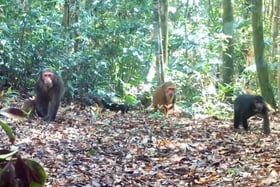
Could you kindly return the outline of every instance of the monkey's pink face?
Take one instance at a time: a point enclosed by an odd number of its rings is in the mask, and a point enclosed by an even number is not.
[[[174,95],[175,95],[175,88],[168,88],[166,91],[166,95],[167,95],[171,97]]]
[[[54,77],[55,79],[54,75],[55,76],[52,72],[44,72],[43,71],[42,76],[41,78],[44,84],[47,88],[49,88],[53,87]]]

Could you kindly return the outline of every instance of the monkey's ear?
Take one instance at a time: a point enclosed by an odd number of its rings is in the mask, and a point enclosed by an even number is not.
[[[0,110],[0,115],[4,115],[3,116],[15,119],[20,120],[27,116],[27,115],[23,110],[16,108],[11,107],[9,108],[4,108]]]

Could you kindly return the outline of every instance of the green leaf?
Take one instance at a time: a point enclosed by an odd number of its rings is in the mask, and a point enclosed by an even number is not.
[[[125,100],[127,104],[135,104],[133,103],[137,102],[137,100],[133,95],[127,94],[129,95],[125,95]]]
[[[6,154],[0,154],[0,160],[5,160],[10,157],[17,153],[18,151],[18,149],[15,150],[10,152]]]
[[[13,144],[15,140],[14,134],[13,134],[12,130],[8,124],[1,120],[0,119],[0,124],[4,131],[5,131],[9,138],[11,143]]]
[[[31,177],[32,175],[32,185],[30,186],[34,187],[33,186],[35,187],[40,186],[38,187],[44,186],[45,183],[47,179],[47,175],[43,167],[37,162],[33,160],[27,160],[25,161],[28,166],[31,170],[32,172]]]

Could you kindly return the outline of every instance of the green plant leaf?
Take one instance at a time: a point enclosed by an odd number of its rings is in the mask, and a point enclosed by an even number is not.
[[[1,120],[0,119],[0,124],[4,131],[5,131],[9,138],[11,143],[14,144],[15,138],[13,133],[12,130],[8,124]]]
[[[32,173],[31,172],[32,180],[32,184],[31,186],[33,187],[34,186],[38,187],[36,186],[43,186],[47,179],[47,175],[43,167],[37,162],[33,160],[27,160],[25,161],[28,166],[30,169]]]
[[[4,150],[0,150],[0,160],[5,160],[10,157],[14,155],[18,152],[18,149],[11,151]],[[1,154],[4,152],[8,152],[9,153]]]

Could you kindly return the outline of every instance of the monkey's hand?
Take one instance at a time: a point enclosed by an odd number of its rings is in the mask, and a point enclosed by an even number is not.
[[[167,104],[169,105],[164,105],[167,110],[172,109],[173,108],[173,104]]]

